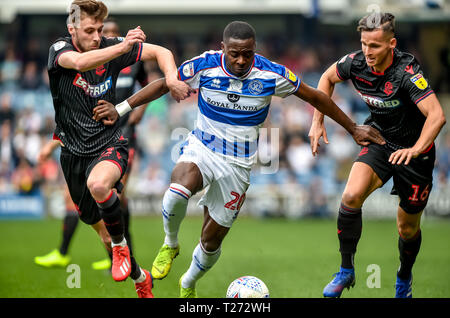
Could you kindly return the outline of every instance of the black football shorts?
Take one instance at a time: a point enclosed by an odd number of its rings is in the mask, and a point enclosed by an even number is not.
[[[418,213],[424,209],[427,203],[432,187],[434,163],[435,161],[435,148],[434,144],[428,149],[417,157],[412,159],[408,165],[400,164],[391,164],[388,160],[392,151],[381,145],[372,143],[367,147],[363,147],[355,161],[365,163],[371,167],[384,184],[392,177],[394,185],[391,194],[395,194],[399,196],[400,200],[399,206],[409,214],[414,214]]]
[[[107,160],[117,165],[121,172],[121,178],[127,169],[128,155],[128,148],[126,140],[120,140],[108,146],[99,156],[93,157],[82,157],[71,154],[66,148],[62,147],[60,159],[62,170],[69,189],[70,194],[78,212],[81,220],[85,223],[91,225],[101,221],[101,215],[98,207],[87,186],[87,180],[92,169],[99,162]],[[120,179],[114,186],[120,194],[122,186]]]
[[[128,160],[127,173],[131,172],[132,165],[133,163],[137,145],[136,128],[134,124],[130,124],[126,123],[125,125],[121,127],[123,139],[124,137],[128,142],[128,154],[129,152]]]

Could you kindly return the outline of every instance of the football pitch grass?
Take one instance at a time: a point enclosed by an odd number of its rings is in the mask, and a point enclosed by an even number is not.
[[[211,298],[224,298],[228,286],[235,278],[245,275],[257,276],[265,282],[272,298],[321,298],[323,288],[332,278],[339,266],[338,244],[335,219],[304,219],[293,221],[281,219],[259,219],[240,217],[232,227],[222,246],[222,254],[218,262],[197,284],[198,297]],[[62,220],[46,219],[34,221],[0,221],[0,231],[3,244],[0,256],[0,298],[7,298],[92,298],[137,298],[131,278],[119,283],[113,281],[108,271],[94,271],[90,264],[105,257],[106,253],[95,232],[88,226],[80,222],[70,246],[71,264],[79,265],[79,271],[67,271],[63,268],[43,268],[33,263],[34,256],[43,255],[60,245]],[[343,292],[342,298],[393,298],[396,271],[399,266],[397,244],[398,236],[394,220],[378,221],[363,220],[363,232],[355,259],[356,271],[356,287]],[[413,270],[413,296],[427,298],[450,298],[450,220],[433,220],[425,218],[422,224],[423,238],[421,250]],[[180,255],[175,259],[171,272],[164,280],[155,281],[154,294],[156,298],[176,298],[179,294],[178,280],[190,265],[192,252],[199,239],[202,222],[202,217],[187,217],[182,225],[179,237],[181,245]],[[136,259],[143,268],[149,269],[163,240],[162,217],[133,217],[131,227]],[[75,281],[75,273],[79,273],[79,288],[69,288]]]

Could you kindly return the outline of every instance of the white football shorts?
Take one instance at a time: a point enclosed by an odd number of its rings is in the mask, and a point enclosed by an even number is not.
[[[230,228],[237,217],[245,199],[246,192],[250,184],[250,169],[246,168],[227,162],[224,156],[215,153],[202,144],[193,134],[189,134],[186,140],[181,147],[181,154],[177,162],[191,162],[197,165],[203,177],[203,188],[206,188],[205,192],[198,203],[199,206],[204,206],[208,207],[210,216],[220,225]]]

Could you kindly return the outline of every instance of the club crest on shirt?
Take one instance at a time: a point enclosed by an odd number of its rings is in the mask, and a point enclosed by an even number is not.
[[[263,90],[263,85],[261,81],[257,80],[253,80],[249,83],[248,88],[249,92],[254,95],[260,95]]]
[[[392,83],[388,81],[388,82],[385,83],[384,93],[387,95],[388,95],[392,94],[393,90],[393,85]]]
[[[243,83],[242,81],[233,79],[230,79],[229,82],[229,86],[227,90],[227,91],[231,92],[242,93]]]
[[[410,81],[415,84],[415,86],[422,90],[426,89],[428,87],[428,83],[427,82],[423,76],[422,74],[418,73],[410,78]]]

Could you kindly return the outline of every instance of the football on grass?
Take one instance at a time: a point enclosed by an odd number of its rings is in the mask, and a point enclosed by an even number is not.
[[[269,291],[267,287],[263,281],[256,277],[252,276],[242,276],[233,281],[229,286],[226,294],[226,298],[269,298]]]

